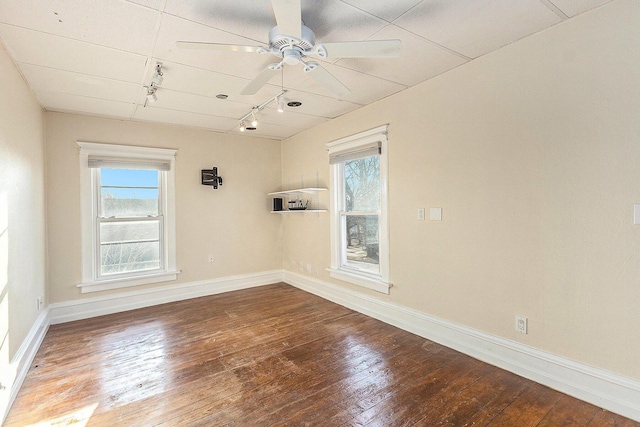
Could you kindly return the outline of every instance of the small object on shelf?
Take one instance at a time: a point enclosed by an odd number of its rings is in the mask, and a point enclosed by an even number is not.
[[[223,182],[222,176],[218,176],[218,172],[217,167],[214,167],[210,170],[201,170],[201,181],[202,185],[206,185],[213,186],[213,189],[217,189],[219,184],[221,186]]]
[[[281,198],[275,197],[277,198],[273,198],[273,211],[282,211],[283,209],[283,199]]]
[[[301,199],[299,200],[293,200],[289,201],[289,209],[292,210],[306,210],[308,206],[309,202],[309,200],[307,200],[303,205],[303,201]]]

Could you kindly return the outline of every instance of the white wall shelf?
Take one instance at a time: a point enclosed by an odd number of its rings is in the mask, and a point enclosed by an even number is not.
[[[281,196],[288,199],[291,198],[296,199],[302,195],[314,195],[315,201],[314,206],[315,204],[316,209],[286,209],[286,201],[283,205],[283,210],[279,211],[271,211],[271,213],[279,214],[298,213],[319,213],[328,212],[328,209],[320,209],[318,205],[319,204],[318,195],[319,192],[328,190],[327,188],[319,187],[307,187],[303,188],[281,191],[268,193],[269,196]]]
[[[280,195],[285,196],[299,194],[314,194],[320,191],[324,191],[329,190],[326,188],[308,187],[310,188],[304,188],[282,191],[269,193],[267,194],[272,196],[276,195]]]

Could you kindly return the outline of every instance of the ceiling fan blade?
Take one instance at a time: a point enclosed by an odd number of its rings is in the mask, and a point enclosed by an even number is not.
[[[240,93],[242,95],[253,95],[257,93],[273,76],[279,72],[278,64],[271,64],[257,75]]]
[[[194,49],[219,50],[224,51],[241,52],[245,52],[254,53],[263,47],[257,46],[235,45],[204,42],[182,41],[177,41],[176,44],[177,48]]]
[[[322,44],[326,50],[327,58],[362,58],[385,57],[399,57],[401,53],[401,41],[397,39],[391,40],[379,40],[367,41],[347,42],[325,43]]]
[[[350,90],[324,68],[315,62],[310,62],[305,65],[304,71],[310,75],[317,82],[330,92],[341,98],[345,97],[350,94]]]
[[[300,39],[301,37],[301,28],[302,24],[301,13],[301,0],[272,0],[272,6],[275,16],[279,34],[288,35]]]

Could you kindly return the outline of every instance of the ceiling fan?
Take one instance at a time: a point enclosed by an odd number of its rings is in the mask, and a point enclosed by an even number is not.
[[[252,95],[256,93],[285,65],[302,65],[304,72],[308,74],[327,90],[339,97],[344,97],[350,93],[349,89],[344,85],[317,62],[304,60],[309,56],[314,56],[322,59],[331,58],[360,58],[399,57],[401,50],[401,40],[385,40],[342,42],[316,44],[314,32],[303,24],[301,17],[301,0],[271,0],[277,25],[269,31],[269,46],[252,46],[190,41],[179,41],[175,44],[180,48],[221,50],[226,51],[271,54],[281,59],[280,62],[270,64],[253,79],[239,94],[246,95]]]

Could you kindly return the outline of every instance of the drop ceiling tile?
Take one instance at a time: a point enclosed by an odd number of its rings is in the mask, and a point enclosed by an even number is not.
[[[373,2],[369,0],[343,0],[343,1],[371,14],[387,21],[390,22],[407,12],[423,0],[406,0],[384,1]]]
[[[423,37],[471,58],[475,58],[561,22],[558,16],[538,0],[480,0],[470,1],[431,0],[424,1],[407,13],[396,20],[395,24]]]
[[[20,69],[25,77],[30,87],[37,93],[41,91],[82,96],[88,96],[101,99],[131,103],[135,103],[140,86],[136,84],[94,76],[27,64],[20,64]]]
[[[407,88],[408,86],[400,84],[354,70],[331,64],[322,64],[328,71],[348,88],[350,89],[351,93],[342,99],[355,103],[363,105],[371,103]],[[304,80],[295,85],[294,88],[303,91],[309,92],[326,96],[328,94],[325,88],[320,85],[313,79],[307,76]]]
[[[228,131],[238,124],[237,120],[190,112],[180,111],[157,107],[153,104],[146,107],[138,105],[133,116],[133,120],[175,124],[177,125],[197,127],[224,132]]]
[[[373,37],[373,39],[392,39],[396,38],[402,40],[402,52],[400,58],[343,59],[337,62],[336,65],[355,70],[407,86],[412,86],[460,65],[466,62],[464,58],[394,25],[389,25]]]
[[[5,42],[15,62],[37,65],[134,83],[140,83],[144,73],[146,62],[145,56],[99,46],[66,38],[4,24],[0,24],[0,36]]]
[[[251,108],[245,104],[236,102],[192,94],[190,93],[173,91],[160,87],[156,93],[158,100],[152,105],[154,107],[203,114],[234,119],[238,119],[246,114]]]
[[[76,95],[43,91],[39,91],[35,93],[42,106],[43,106],[49,111],[74,112],[78,112],[86,114],[129,119],[134,111],[135,104]]]
[[[251,79],[255,76],[271,62],[279,62],[279,59],[271,55],[260,55],[256,53],[236,52],[230,52],[211,50],[176,48],[176,41],[197,41],[230,44],[261,46],[252,40],[199,24],[188,21],[184,19],[169,15],[163,15],[153,56],[163,61],[178,63],[230,75]]]
[[[298,101],[302,103],[300,107],[290,110],[291,111],[309,115],[318,116],[326,118],[334,118],[361,107],[360,105],[326,96],[322,96],[293,89],[287,92],[286,97],[287,101]]]
[[[255,0],[249,1],[227,0],[218,0],[214,2],[210,0],[168,0],[164,9],[166,13],[233,34],[240,34],[256,42],[268,44],[268,33],[276,24],[270,0]]]
[[[0,0],[0,18],[1,22],[87,42],[141,54],[148,54],[153,45],[156,22],[159,13],[132,3],[112,0],[73,1],[57,0],[38,1],[12,0]]]
[[[613,0],[549,0],[567,15],[570,17],[572,17],[579,14],[599,6],[603,5],[612,1]]]
[[[160,10],[160,9],[162,5],[162,0],[126,0],[126,1],[146,7],[156,10]]]
[[[366,39],[380,30],[388,23],[364,11],[338,0],[323,0],[325,1],[303,2],[302,6],[302,15],[304,23],[308,27],[315,33],[316,43],[330,42],[359,41]]]

